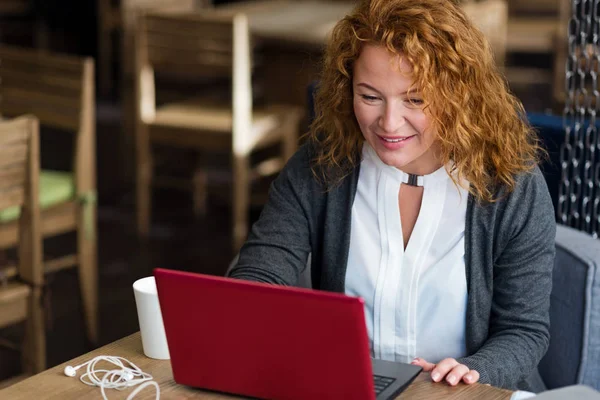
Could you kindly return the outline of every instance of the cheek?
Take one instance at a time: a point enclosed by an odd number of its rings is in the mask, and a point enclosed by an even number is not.
[[[369,126],[371,124],[373,117],[373,112],[369,110],[369,108],[355,101],[354,104],[354,113],[358,123],[361,128]]]
[[[418,131],[423,133],[423,135],[425,142],[430,143],[434,142],[436,136],[434,131],[433,131],[430,118],[426,116],[420,116],[416,122]]]

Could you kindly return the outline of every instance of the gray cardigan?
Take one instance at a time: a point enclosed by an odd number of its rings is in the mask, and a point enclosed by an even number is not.
[[[518,176],[515,190],[507,195],[501,188],[497,191],[502,200],[482,205],[469,195],[465,226],[465,255],[468,295],[466,322],[466,346],[469,356],[457,360],[480,373],[480,382],[506,388],[539,391],[544,389],[537,373],[537,366],[549,345],[549,305],[555,249],[555,223],[553,207],[545,181],[537,167],[533,172]],[[359,175],[360,165],[338,185],[327,191],[315,178],[310,168],[311,148],[305,144],[290,160],[271,187],[268,201],[241,251],[238,263],[230,272],[230,277],[286,285],[296,285],[311,253],[312,288],[343,293],[350,239],[351,212]]]

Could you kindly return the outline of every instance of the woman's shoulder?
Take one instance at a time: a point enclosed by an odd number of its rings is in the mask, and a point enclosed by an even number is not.
[[[498,199],[494,204],[494,219],[503,226],[517,227],[532,223],[541,227],[552,225],[555,219],[555,215],[554,208],[545,178],[539,167],[535,166],[531,170],[522,172],[515,176],[515,184],[513,190],[509,191],[505,188],[500,191]]]
[[[518,219],[533,212],[549,216],[553,218],[554,213],[553,205],[545,178],[539,167],[536,165],[529,170],[518,173],[514,177],[514,185],[511,191],[506,185],[498,185],[495,190],[495,202],[480,202],[473,198],[472,206],[473,204],[474,215],[486,219],[499,219],[509,220]]]
[[[315,178],[312,169],[312,164],[314,157],[314,146],[309,141],[299,146],[297,150],[287,162],[279,175],[294,181],[311,181]]]
[[[319,158],[318,144],[315,144],[312,140],[308,140],[302,144],[291,158],[287,162],[280,175],[284,178],[293,182],[308,185],[314,188],[319,188],[328,191],[339,186],[343,186],[352,182],[355,177],[360,167],[360,162],[350,168],[346,168],[322,165],[322,163],[316,162]]]
[[[497,191],[497,198],[495,202],[482,204],[473,200],[470,216],[471,226],[477,240],[485,240],[493,237],[498,249],[502,249],[515,237],[519,236],[528,240],[534,240],[553,243],[555,231],[555,211],[545,179],[540,169],[536,166],[529,171],[519,173],[515,178],[515,186],[511,192],[504,187]]]
[[[513,202],[522,202],[528,200],[533,201],[533,200],[547,197],[549,200],[550,197],[546,180],[538,165],[534,165],[530,170],[518,173],[515,177],[515,183],[513,189],[509,193],[504,187],[500,190],[502,194],[507,194],[507,196],[502,196]]]

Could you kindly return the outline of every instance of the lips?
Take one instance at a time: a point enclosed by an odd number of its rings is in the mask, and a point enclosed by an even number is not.
[[[418,135],[405,136],[387,137],[377,135],[378,140],[380,148],[385,149],[389,151],[395,151],[403,148],[411,143],[412,143],[412,139]]]
[[[387,137],[379,136],[379,138],[388,143],[399,143],[409,139],[415,136],[416,135],[411,135],[413,136],[399,137]]]

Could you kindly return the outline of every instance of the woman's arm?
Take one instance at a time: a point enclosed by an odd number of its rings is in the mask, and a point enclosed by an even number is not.
[[[549,342],[549,311],[555,251],[555,234],[556,228],[553,207],[544,178],[537,167],[534,172],[523,177],[515,190],[508,198],[505,204],[500,204],[496,212],[501,216],[495,225],[496,241],[504,245],[495,258],[493,273],[493,294],[488,339],[475,354],[456,360],[460,363],[479,372],[481,382],[508,388],[516,388],[518,383],[530,376],[547,350]]]
[[[235,278],[285,285],[296,285],[301,274],[305,269],[308,256],[311,250],[309,224],[311,209],[311,198],[322,194],[314,189],[314,180],[310,167],[309,148],[305,144],[290,160],[273,183],[269,192],[269,198],[257,222],[253,225],[248,239],[241,250],[239,259],[228,275]]]

